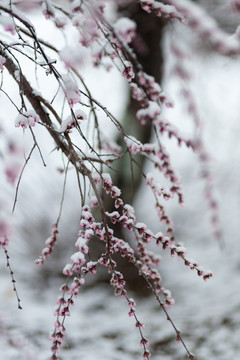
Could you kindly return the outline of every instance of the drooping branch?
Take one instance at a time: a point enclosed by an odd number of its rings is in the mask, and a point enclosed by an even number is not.
[[[37,114],[38,114],[43,124],[45,124],[46,128],[56,144],[58,149],[61,149],[62,151],[74,166],[79,159],[77,154],[74,150],[69,148],[69,146],[61,135],[53,129],[52,122],[47,111],[45,109],[42,103],[42,97],[36,94],[36,93],[32,87],[29,82],[13,61],[4,50],[0,48],[0,55],[5,57],[6,60],[5,65],[9,73],[14,79],[17,83],[19,87],[20,93],[22,93],[28,100]]]

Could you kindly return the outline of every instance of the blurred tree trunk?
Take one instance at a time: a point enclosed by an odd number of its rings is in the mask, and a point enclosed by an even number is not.
[[[163,52],[162,43],[164,27],[167,22],[158,17],[150,15],[143,11],[138,4],[134,3],[127,6],[119,8],[119,12],[135,21],[137,25],[137,35],[130,45],[134,50],[139,62],[142,66],[144,71],[149,75],[153,76],[157,82],[161,82],[163,70]],[[134,182],[133,180],[128,156],[124,156],[115,165],[116,172],[111,174],[114,184],[122,190],[122,197],[125,203],[132,204],[138,192],[142,177],[139,169],[135,166],[134,173]],[[130,97],[123,121],[123,125],[129,135],[133,135],[143,143],[149,143],[151,136],[152,128],[150,123],[144,126],[140,125],[140,122],[136,118],[136,113],[139,108],[139,103]],[[123,273],[129,287],[134,291],[141,295],[145,295],[150,292],[146,287],[146,282],[138,276],[138,270],[131,264],[129,264],[124,258],[117,261],[122,264],[120,271]],[[124,235],[124,230],[121,225],[117,224],[114,227],[114,233],[116,237],[127,239]],[[106,209],[111,212],[115,210],[110,198],[106,196],[105,201]],[[138,155],[137,160],[142,169],[144,165],[144,157]],[[122,139],[119,135],[117,142],[125,148],[125,144],[121,143]]]
[[[160,83],[162,78],[163,68],[163,53],[162,46],[163,30],[166,23],[163,19],[158,18],[154,15],[150,15],[141,9],[142,8],[135,2],[127,6],[119,8],[119,11],[136,22],[137,26],[136,36],[130,45],[133,48],[139,62],[142,66],[144,71],[155,78],[156,82]],[[117,175],[113,177],[115,185],[124,190],[123,199],[126,203],[132,203],[137,192],[141,181],[141,175],[137,167],[135,167],[134,176],[134,182],[132,185],[132,176],[129,164],[129,159],[127,156],[119,160],[117,167]],[[140,107],[138,102],[130,97],[123,121],[123,125],[129,135],[132,135],[143,143],[149,143],[151,136],[152,128],[150,123],[148,123],[143,127],[136,118],[136,113]],[[142,168],[144,165],[144,157],[138,155],[137,160]],[[122,137],[119,136],[118,143],[123,146]]]

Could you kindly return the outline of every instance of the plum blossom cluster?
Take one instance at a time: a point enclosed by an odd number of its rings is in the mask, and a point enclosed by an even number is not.
[[[148,107],[149,106],[149,102],[148,101],[164,104],[164,102],[167,107],[172,107],[173,105],[171,101],[169,98],[161,88],[159,84],[155,81],[154,77],[147,74],[141,70],[137,74],[137,84],[140,89],[142,89],[142,94],[145,94],[145,97],[149,100],[144,102],[143,103],[144,107]],[[136,100],[141,101],[144,99],[139,98],[135,95]],[[134,93],[133,91],[133,95],[134,97]],[[137,93],[136,90],[135,93]]]
[[[79,89],[77,83],[73,80],[75,79],[71,79],[69,75],[62,75],[62,79],[64,88],[64,92],[67,100],[71,109],[72,109],[74,105],[80,103],[81,98]]]
[[[189,0],[167,0],[168,3],[176,7],[176,8],[188,21],[188,26],[192,28],[196,34],[205,40],[208,40],[215,49],[220,53],[224,55],[232,55],[239,54],[240,50],[240,44],[238,40],[233,37],[231,37],[226,33],[220,29],[216,21],[211,17],[208,14],[204,9],[193,2]]]
[[[162,2],[154,0],[140,0],[140,2],[142,9],[149,13],[154,12],[157,17],[161,17],[172,20],[178,20],[184,24],[186,23],[186,20],[182,13],[178,11],[175,6],[167,4],[165,4]]]
[[[154,235],[151,234],[151,232],[149,236],[149,231],[147,227],[144,223],[139,223],[135,225],[139,235],[149,243],[152,240],[156,241],[157,245],[161,244],[164,251],[167,247],[168,248],[171,254],[171,256],[177,255],[179,257],[183,259],[185,265],[187,266],[191,269],[195,269],[198,275],[199,276],[203,277],[204,280],[208,280],[207,279],[212,277],[213,273],[209,270],[205,271],[203,269],[197,262],[186,257],[186,251],[185,247],[181,244],[175,244],[175,242],[171,240],[170,240],[168,236],[165,236],[160,232]]]
[[[3,205],[3,201],[1,201],[0,206],[0,244],[2,248],[3,249],[5,250],[9,243],[9,237],[11,233],[11,225],[5,215],[4,217]]]
[[[162,146],[159,147],[157,144],[142,144],[132,136],[130,136],[124,138],[126,144],[129,151],[134,155],[140,153],[147,157],[150,161],[154,163],[154,167],[160,170],[164,175],[168,179],[169,179],[172,185],[170,189],[170,193],[165,192],[163,196],[165,200],[168,199],[176,194],[178,195],[179,202],[180,206],[184,204],[183,196],[181,188],[179,179],[174,170],[170,162],[169,156],[166,152],[165,148]],[[162,190],[157,188],[153,183],[154,182],[148,180],[146,185],[151,185],[153,192],[158,194],[158,197],[162,192]]]
[[[117,199],[118,200],[121,194],[121,190],[116,186],[113,183],[111,177],[109,173],[102,173],[101,176],[97,174],[95,174],[94,179],[96,183],[98,183],[102,184],[103,187],[106,193],[106,194],[110,194],[113,199]],[[121,199],[118,206],[122,205]]]
[[[178,129],[173,126],[170,122],[162,120],[160,120],[157,124],[159,127],[160,134],[162,135],[165,133],[167,134],[169,139],[174,138],[176,139],[179,146],[181,146],[182,143],[186,145],[189,148],[193,148],[191,149],[195,150],[195,145],[193,140],[184,138],[182,135],[180,137]]]
[[[113,236],[113,231],[109,228],[100,223],[96,222],[89,206],[85,205],[82,209],[82,216],[80,222],[80,230],[78,234],[78,238],[75,244],[78,250],[71,257],[71,263],[67,264],[63,270],[63,274],[67,276],[66,282],[61,286],[60,290],[62,294],[57,301],[57,306],[55,311],[56,321],[54,325],[54,330],[51,335],[52,347],[51,346],[52,355],[51,359],[58,359],[59,348],[63,345],[66,329],[64,325],[66,317],[71,315],[71,308],[74,304],[74,298],[78,296],[79,290],[85,281],[84,276],[89,273],[96,274],[98,264],[106,267],[111,275],[110,284],[113,286],[115,295],[120,295],[127,300],[129,308],[129,316],[135,318],[135,323],[136,327],[139,331],[141,338],[141,343],[144,347],[144,352],[143,357],[149,359],[150,353],[147,348],[148,343],[144,343],[144,338],[142,332],[143,324],[139,321],[135,312],[135,303],[133,299],[129,299],[125,287],[125,281],[122,274],[116,270],[116,262],[112,259],[112,255],[119,251],[122,257],[128,256],[132,262],[136,262],[134,252],[127,243]],[[97,261],[86,261],[86,256],[89,251],[88,246],[88,242],[92,236],[96,236],[106,243],[106,252],[101,255]]]
[[[59,233],[58,229],[57,224],[54,224],[52,227],[52,233],[50,237],[46,239],[45,244],[46,246],[42,251],[41,257],[40,255],[39,258],[35,260],[35,264],[39,265],[43,265],[44,263],[47,259],[52,253],[59,237]]]
[[[172,191],[168,191],[163,187],[158,186],[155,181],[154,178],[153,174],[149,173],[147,174],[146,183],[158,197],[160,197],[162,196],[164,200],[169,200],[169,199],[174,197],[176,191],[177,190],[173,189],[170,190]]]
[[[49,0],[46,0],[42,2],[42,11],[44,15],[46,18],[47,19],[54,18],[55,16],[55,10],[53,6]]]
[[[66,330],[64,324],[66,317],[70,316],[71,314],[70,308],[74,305],[74,298],[78,296],[78,293],[81,287],[85,282],[82,272],[82,267],[86,261],[85,257],[89,252],[88,243],[89,239],[93,236],[96,225],[89,206],[84,206],[82,209],[82,214],[80,222],[80,229],[75,246],[78,250],[71,255],[71,262],[64,267],[63,273],[67,278],[66,282],[60,287],[61,295],[57,301],[57,306],[54,314],[56,317],[56,321],[54,325],[54,330],[51,335],[52,346],[51,347],[52,355],[51,359],[58,359],[57,353],[59,352],[59,347],[62,346]],[[94,269],[98,263],[85,266],[84,275],[88,272],[94,273]]]
[[[98,29],[97,22],[90,16],[85,16],[87,15],[78,11],[75,11],[75,14],[73,18],[73,24],[79,32],[80,37],[79,40],[80,44],[81,44],[86,47],[90,46],[94,43],[101,37],[100,33]]]
[[[59,297],[57,301],[57,306],[54,315],[56,316],[56,320],[54,326],[54,331],[50,334],[51,344],[51,349],[52,353],[51,360],[58,360],[59,358],[57,354],[59,353],[59,348],[63,346],[63,342],[65,337],[66,329],[64,325],[66,317],[70,315],[70,307],[74,306],[73,293],[76,297],[79,290],[86,280],[80,275],[74,277],[70,287],[66,284],[63,284],[60,288],[61,293],[63,293]]]
[[[138,110],[137,114],[136,115],[137,119],[141,122],[142,125],[145,125],[149,120],[152,124],[153,123],[157,122],[157,120],[161,112],[161,109],[156,102],[152,102],[152,101],[148,103],[148,106],[149,107]]]
[[[136,34],[136,23],[132,20],[128,18],[122,17],[121,18],[117,20],[117,22],[113,25],[114,30],[119,38],[127,43],[129,43],[132,41]]]
[[[62,48],[59,54],[59,55],[61,59],[64,63],[66,69],[73,69],[76,67],[78,67],[84,65],[85,62],[87,57],[86,50],[82,47],[75,48],[68,46],[64,46],[66,47]]]
[[[59,132],[64,132],[71,133],[73,128],[80,126],[82,121],[87,120],[87,116],[85,112],[79,109],[76,110],[64,120],[62,121],[61,126]]]
[[[127,80],[129,82],[133,81],[132,80],[135,76],[131,62],[127,61],[124,61],[124,70],[122,74]]]
[[[194,260],[189,260],[186,256],[186,251],[185,247],[181,244],[176,244],[174,238],[175,237],[168,238],[170,237],[163,235],[161,231],[154,235],[147,227],[147,225],[143,223],[136,223],[136,217],[135,219],[134,209],[128,204],[124,205],[123,199],[118,198],[115,202],[115,208],[123,207],[123,215],[121,216],[117,210],[112,213],[106,215],[110,217],[113,224],[117,222],[121,223],[122,226],[126,228],[126,227],[131,231],[136,230],[136,234],[141,237],[141,243],[139,247],[139,252],[140,258],[144,259],[145,257],[144,265],[149,263],[152,265],[158,265],[160,260],[158,256],[151,255],[151,256],[147,255],[147,262],[146,259],[146,255],[143,255],[145,250],[142,246],[143,243],[148,244],[155,240],[156,245],[162,245],[162,250],[169,249],[171,256],[177,255],[179,257],[183,259],[185,265],[191,269],[195,269],[198,275],[198,276],[202,276],[204,280],[205,280],[213,276],[212,271],[204,271],[200,265]],[[112,187],[111,183],[111,179],[108,178],[108,186]],[[142,274],[146,275],[143,270]],[[108,193],[110,192],[108,188]]]
[[[110,262],[110,266],[108,266],[109,270],[112,274],[111,281],[110,279],[110,284],[112,285],[115,290],[115,294],[117,295],[119,294],[127,300],[129,308],[129,312],[128,313],[129,317],[133,317],[135,320],[135,327],[139,330],[140,336],[141,337],[140,344],[143,348],[143,360],[149,360],[151,355],[151,354],[148,348],[149,344],[149,342],[145,337],[144,339],[143,332],[144,324],[140,322],[136,314],[136,307],[135,309],[136,304],[134,300],[132,298],[128,298],[126,290],[124,289],[125,283],[123,276],[119,271],[113,269],[116,267],[115,262],[111,261]]]
[[[15,125],[16,127],[20,127],[20,126],[24,129],[26,129],[28,127],[34,127],[36,123],[40,122],[40,118],[38,114],[33,110],[27,110],[29,111],[20,112],[16,118],[15,121]]]

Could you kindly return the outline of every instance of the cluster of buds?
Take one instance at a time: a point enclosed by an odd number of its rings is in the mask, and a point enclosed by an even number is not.
[[[157,200],[156,205],[156,210],[160,221],[168,226],[167,234],[168,232],[172,233],[173,231],[173,223],[172,219],[168,216],[163,205],[161,205]]]
[[[88,47],[94,44],[100,37],[100,33],[96,23],[92,17],[86,13],[83,14],[79,13],[74,16],[73,21],[73,25],[78,29],[80,36],[79,42],[83,45],[83,46]]]
[[[155,240],[155,241],[157,245],[161,244],[164,251],[167,247],[170,251],[171,256],[175,256],[176,255],[183,260],[185,265],[192,269],[196,270],[197,274],[205,280],[210,279],[213,275],[213,274],[210,270],[206,271],[201,268],[195,261],[189,261],[189,259],[184,255],[186,255],[186,251],[185,247],[181,244],[174,244],[172,241],[171,243],[169,237],[163,235],[161,232],[154,235],[149,236],[149,231],[151,235],[151,233],[148,229],[146,225],[143,223],[137,223],[135,227],[138,232],[139,236],[146,241],[146,239]]]
[[[129,244],[122,240],[118,239],[116,239],[114,244],[113,247],[115,252],[119,252],[121,256],[121,257],[125,257],[129,260],[128,261],[134,264],[136,263],[136,258],[134,252],[134,251],[129,245]]]
[[[76,82],[67,75],[62,75],[62,80],[64,85],[64,89],[65,95],[69,104],[70,108],[73,108],[74,105],[80,102],[81,98],[79,90]]]
[[[154,144],[143,144],[132,136],[125,136],[124,139],[125,142],[129,151],[133,154],[141,153],[149,157],[153,162],[155,167],[159,169],[164,175],[173,184],[170,189],[169,193],[163,188],[158,188],[157,186],[153,185],[153,181],[147,177],[147,185],[150,185],[154,193],[156,193],[159,197],[161,194],[164,198],[166,200],[172,197],[176,194],[178,195],[179,204],[183,207],[184,202],[181,188],[179,185],[180,182],[170,162],[169,156],[166,151],[162,146],[160,147]]]
[[[183,194],[182,193],[181,188],[179,185],[180,181],[173,168],[170,162],[170,158],[166,151],[162,146],[161,148],[159,148],[156,154],[156,157],[154,157],[154,163],[156,168],[160,168],[158,169],[163,173],[166,178],[170,180],[170,181],[173,185],[171,188],[171,192],[172,194],[176,193],[178,196],[178,200],[180,205],[183,206],[184,204]]]
[[[161,109],[156,102],[150,101],[149,100],[148,106],[137,111],[136,117],[140,122],[143,125],[147,124],[147,122],[149,122],[153,123],[158,122],[158,118],[161,112]]]
[[[125,136],[124,139],[125,142],[129,151],[134,155],[140,152],[141,152],[142,147],[142,143],[134,137],[132,136]]]
[[[53,354],[51,359],[58,359],[57,354],[64,338],[65,329],[64,326],[65,317],[71,315],[70,308],[74,303],[73,297],[77,297],[81,286],[86,282],[81,274],[82,272],[85,276],[89,272],[94,273],[98,262],[94,263],[90,262],[83,268],[86,261],[85,256],[89,253],[88,242],[91,237],[92,237],[97,226],[89,206],[85,205],[82,209],[80,224],[81,228],[78,234],[78,238],[74,246],[79,250],[71,256],[71,262],[64,267],[63,274],[67,276],[67,281],[61,286],[60,290],[62,294],[57,301],[57,306],[54,314],[57,318],[55,324],[55,328],[51,336],[52,345],[51,349]],[[74,276],[70,286],[69,284],[70,278]]]
[[[111,178],[110,174],[106,173],[102,173],[101,178],[100,176],[95,178],[95,181],[101,183],[106,193],[106,194],[110,194],[113,199],[119,198],[121,194],[121,190],[116,186],[114,186]]]
[[[130,86],[132,91],[132,95],[133,99],[137,100],[137,101],[145,103],[143,101],[145,100],[146,96],[145,92],[144,91],[141,87],[137,87],[139,86],[135,83],[131,82]]]
[[[84,279],[80,274],[74,278],[70,287],[66,284],[63,284],[60,288],[62,295],[58,298],[57,302],[57,306],[54,314],[57,318],[54,326],[54,330],[50,336],[51,341],[52,345],[51,347],[52,355],[51,360],[57,360],[59,359],[57,355],[59,351],[59,347],[63,346],[63,341],[65,337],[66,328],[64,326],[65,318],[71,315],[70,311],[70,307],[74,305],[73,296],[77,296],[78,292],[80,288],[84,283]],[[68,295],[68,297],[65,296]]]
[[[55,18],[55,10],[54,6],[52,6],[51,2],[48,0],[46,0],[42,2],[42,11],[46,19]]]
[[[162,4],[164,3],[154,0],[140,0],[140,2],[142,9],[149,13],[154,12],[157,17],[162,17],[168,19],[174,20],[176,19],[185,24],[186,20],[184,16],[178,11],[177,10],[175,6],[167,4]]]
[[[220,29],[216,21],[211,17],[208,14],[204,9],[193,2],[188,0],[168,0],[169,3],[175,6],[178,11],[185,17],[188,19],[188,24],[194,31],[201,38],[210,42],[213,48],[221,54],[230,56],[236,54],[240,54],[240,45],[238,39],[232,37],[227,33]]]
[[[160,134],[162,135],[165,133],[167,133],[169,139],[173,138],[172,137],[176,138],[178,144],[180,147],[182,143],[184,144],[189,148],[195,149],[193,140],[187,139],[183,138],[185,137],[180,136],[177,129],[173,127],[173,125],[166,121],[160,120],[159,120],[157,124],[158,125]]]
[[[29,111],[26,111],[19,113],[15,120],[15,125],[16,127],[20,127],[20,126],[25,129],[29,126],[32,127],[34,127],[36,123],[37,123],[41,120],[40,119],[38,115],[35,111],[31,110],[27,110]]]
[[[133,207],[127,204],[123,206],[123,215],[121,216],[119,212],[115,211],[111,213],[106,212],[106,214],[114,224],[117,222],[121,223],[124,228],[127,223],[129,230],[136,232],[135,233],[135,239],[137,243],[137,252],[139,256],[139,260],[136,260],[133,249],[127,243],[112,236],[112,232],[109,232],[111,248],[115,252],[119,252],[122,257],[125,257],[139,269],[139,275],[153,282],[156,292],[162,292],[165,298],[165,305],[170,306],[174,304],[174,300],[172,299],[170,291],[161,286],[161,277],[157,269],[152,268],[152,266],[158,267],[161,257],[146,249],[146,244],[157,238],[147,227],[144,223],[135,223],[135,213]],[[163,236],[163,234],[157,233],[158,238],[156,242],[161,240],[164,249],[171,246],[169,238]],[[116,281],[114,282],[115,286],[119,285],[117,293],[121,293],[120,288],[121,288],[117,281],[117,277],[113,277]],[[176,246],[178,254],[180,257],[182,249],[179,245]],[[129,316],[133,316],[135,312],[135,308],[131,308]],[[107,266],[108,262],[104,265]]]
[[[2,236],[0,232],[0,244],[3,249],[7,249],[5,248],[7,247],[9,243],[9,239],[5,236]],[[2,225],[0,222],[0,229]]]
[[[149,266],[154,266],[158,267],[160,263],[161,257],[162,256],[158,255],[151,251],[146,248],[146,243],[144,240],[146,239],[142,238],[142,239],[136,236],[135,238],[137,243],[137,251],[139,255],[140,260],[145,264]]]
[[[147,95],[150,101],[155,102],[156,102],[159,100],[161,100],[160,97],[162,90],[159,84],[155,81],[154,77],[149,75],[142,71],[137,74],[137,77],[139,85],[144,91]]]
[[[124,288],[124,287],[126,283],[124,279],[122,274],[118,271],[113,271],[112,274],[111,281],[110,279],[110,284],[113,286],[115,295],[119,295],[124,296],[124,295],[126,292]]]
[[[166,200],[170,200],[168,199],[173,198],[175,193],[173,192],[171,193],[167,191],[164,187],[160,187],[155,183],[153,175],[149,173],[146,178],[146,184],[152,189],[153,193],[159,197],[163,196],[162,197]]]
[[[146,108],[148,105],[148,101],[157,102],[155,103],[165,104],[165,106],[169,108],[173,107],[173,103],[167,95],[161,88],[159,84],[155,81],[154,77],[149,75],[142,71],[140,71],[139,73],[138,71],[136,78],[139,89],[138,91],[134,91],[137,96],[137,92],[138,93],[140,94],[139,90],[141,90],[141,92],[145,97],[145,102],[142,101],[141,97],[139,97],[139,101],[141,101],[144,105]]]
[[[122,75],[126,78],[129,83],[130,83],[135,76],[135,75],[132,64],[128,61],[124,61],[124,72],[123,70]]]
[[[156,144],[151,144],[145,143],[147,144],[143,144],[138,140],[136,139],[132,136],[128,136],[124,137],[124,139],[125,142],[129,151],[134,155],[140,153],[141,153],[148,156],[151,155],[155,155],[157,150]]]
[[[88,242],[95,232],[97,225],[91,211],[90,207],[86,204],[82,209],[80,224],[81,229],[79,231],[77,240],[74,246],[79,250],[71,256],[71,262],[65,266],[63,270],[63,274],[69,277],[80,272],[82,266],[86,261],[85,257],[89,251]]]
[[[79,109],[75,111],[73,115],[69,115],[66,119],[62,121],[61,126],[59,132],[64,132],[71,133],[73,128],[74,128],[80,125],[82,121],[87,120],[87,116],[85,112]]]
[[[126,43],[130,43],[133,39],[135,37],[136,27],[136,23],[132,20],[128,18],[123,17],[119,19],[118,19],[114,25],[113,28],[116,34],[120,40],[126,42]]]
[[[43,265],[44,261],[52,254],[53,250],[58,239],[59,235],[57,224],[54,224],[52,227],[52,233],[51,235],[45,242],[46,247],[42,250],[42,252],[41,256],[37,259],[35,260],[35,264],[39,265]]]

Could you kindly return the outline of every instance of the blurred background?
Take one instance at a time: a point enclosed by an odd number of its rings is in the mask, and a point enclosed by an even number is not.
[[[160,271],[164,280],[164,286],[171,290],[176,303],[169,311],[177,327],[181,330],[187,345],[199,360],[224,360],[238,357],[240,353],[240,305],[239,300],[240,276],[240,245],[239,230],[240,208],[240,149],[239,145],[240,127],[240,89],[239,78],[240,74],[239,57],[224,57],[213,52],[206,42],[200,39],[181,23],[166,23],[161,20],[146,22],[143,14],[136,13],[134,7],[124,7],[119,10],[138,21],[142,41],[149,46],[146,56],[138,54],[147,71],[161,81],[161,87],[173,98],[174,108],[164,110],[162,117],[176,125],[187,138],[194,135],[193,119],[183,92],[185,87],[193,93],[200,120],[204,145],[209,157],[208,170],[212,174],[214,196],[218,199],[223,248],[214,237],[210,219],[211,213],[204,195],[205,182],[200,176],[201,166],[197,155],[184,147],[180,148],[172,140],[164,139],[164,143],[176,170],[180,175],[185,196],[185,208],[181,208],[173,200],[166,205],[174,222],[177,242],[183,242],[188,250],[188,255],[196,260],[205,268],[210,268],[215,276],[206,283],[177,259],[170,257],[168,253],[162,255]],[[6,360],[44,360],[50,357],[50,343],[48,335],[54,324],[53,312],[63,279],[61,272],[73,252],[78,230],[80,199],[75,195],[76,181],[73,173],[69,172],[62,218],[60,224],[60,240],[51,258],[40,268],[33,263],[40,254],[46,239],[51,233],[51,227],[58,215],[64,179],[57,169],[62,167],[62,160],[57,152],[51,152],[53,144],[44,130],[38,129],[38,139],[47,167],[43,167],[39,153],[35,151],[24,172],[19,191],[17,205],[13,217],[14,229],[9,248],[9,253],[23,309],[19,312],[6,266],[4,254],[0,252],[1,279],[0,294],[0,341],[1,351]],[[59,357],[64,360],[91,359],[117,360],[141,358],[140,340],[133,321],[128,315],[127,305],[122,299],[114,296],[111,287],[104,282],[95,283],[89,278],[89,286],[83,288],[66,324],[67,330],[66,341]],[[176,335],[152,296],[145,297],[140,284],[138,289],[129,287],[129,293],[136,299],[136,310],[140,320],[145,324],[144,335],[149,339],[152,359],[175,360],[185,359],[184,348],[174,340]],[[126,124],[132,123],[137,105],[129,99],[127,84],[115,68],[108,72],[92,68],[87,63],[80,69],[95,98]],[[231,11],[230,1],[198,1],[218,22],[220,27],[232,35],[240,22],[240,15]],[[139,222],[147,223],[154,233],[161,229],[154,211],[152,196],[139,181],[134,201]],[[33,139],[14,125],[15,113],[2,93],[0,99],[2,127],[7,129],[8,137],[17,138],[29,153]],[[60,48],[64,46],[64,37],[60,37],[52,24],[35,11],[28,14],[39,35]],[[4,205],[4,213],[11,213],[15,190],[2,175],[0,181],[1,201]],[[177,59],[171,51],[174,43],[187,55],[181,63],[192,76],[186,83],[174,75]],[[151,129],[138,129],[138,137],[148,143],[152,136]],[[12,97],[17,96],[17,91],[4,72],[4,81],[8,83],[9,91]],[[122,173],[121,183],[127,188],[126,174]],[[51,91],[51,83],[48,79],[46,94]]]

